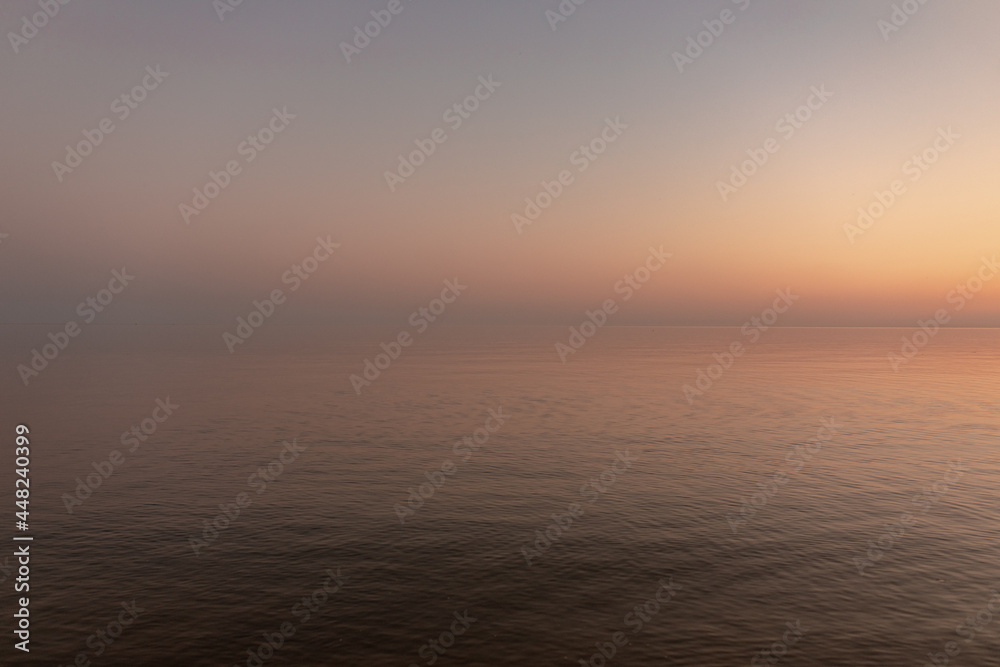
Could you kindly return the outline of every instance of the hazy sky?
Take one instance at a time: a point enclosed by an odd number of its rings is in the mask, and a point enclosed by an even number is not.
[[[288,292],[282,322],[400,322],[441,292],[443,280],[457,278],[469,288],[447,315],[451,322],[573,323],[614,293],[615,283],[644,263],[651,245],[673,256],[615,316],[614,324],[738,324],[770,305],[779,287],[801,296],[781,325],[910,325],[947,305],[946,296],[1000,250],[1000,65],[996,36],[1000,5],[992,0],[928,1],[892,31],[893,2],[886,0],[588,1],[552,27],[559,0],[421,0],[345,2],[247,0],[221,17],[211,0],[69,2],[34,33],[22,21],[40,10],[36,1],[8,0],[0,7],[2,106],[0,297],[4,322],[63,322],[76,317],[75,306],[107,285],[112,270],[126,267],[136,278],[107,310],[102,322],[231,322],[276,288]],[[1000,284],[989,280],[952,324],[1000,326]],[[315,249],[319,235],[342,245],[294,294],[281,276]],[[232,160],[240,172],[189,224],[179,209]],[[565,169],[573,182],[520,234],[512,219]],[[391,192],[385,176],[440,127],[434,153]],[[115,126],[71,172],[55,166],[104,119]],[[392,20],[347,62],[343,48],[374,13]],[[719,186],[751,154],[768,160],[724,201]],[[860,208],[877,204],[876,190],[896,200],[865,229],[850,231]],[[240,143],[269,125],[284,128],[259,152]],[[592,161],[577,151],[603,133],[613,140]],[[479,90],[475,111],[444,113]],[[145,80],[142,102],[119,99]],[[926,152],[937,161],[920,167],[910,160]],[[276,108],[295,118],[271,121]],[[777,122],[796,111],[807,120]]]

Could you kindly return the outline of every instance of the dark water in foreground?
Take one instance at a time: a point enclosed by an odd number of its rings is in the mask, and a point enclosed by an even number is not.
[[[213,327],[92,327],[25,388],[14,371],[55,327],[4,326],[3,430],[12,448],[14,423],[27,422],[32,430],[31,655],[11,648],[12,577],[3,582],[4,633],[0,664],[70,665],[81,651],[95,665],[246,665],[267,634],[294,629],[265,665],[426,665],[539,665],[578,665],[621,632],[611,665],[746,665],[771,646],[780,665],[922,665],[954,641],[952,665],[1000,665],[1000,597],[989,612],[992,588],[1000,590],[999,331],[945,330],[896,374],[885,360],[906,330],[790,329],[768,331],[691,406],[681,391],[741,334],[735,329],[604,328],[564,365],[553,350],[566,329],[441,329],[428,331],[358,397],[348,382],[395,332],[265,327],[231,356]],[[117,449],[125,460],[70,516],[62,498]],[[157,398],[180,405],[134,453],[119,442],[122,432],[153,414]],[[190,540],[244,491],[251,503],[196,556]],[[574,502],[583,510],[546,550],[531,545]],[[132,600],[142,612],[108,647],[92,634],[113,625]],[[276,459],[291,440],[303,447],[264,488],[255,471]],[[411,514],[405,511],[409,489],[428,483],[426,472],[443,484]],[[487,424],[496,430],[477,452],[455,443]],[[300,601],[316,592],[317,603],[306,621]],[[527,564],[522,546],[539,552]],[[824,418],[836,428],[818,432]]]

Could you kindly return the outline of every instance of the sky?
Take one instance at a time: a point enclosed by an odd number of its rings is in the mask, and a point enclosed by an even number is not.
[[[781,326],[911,326],[945,307],[954,326],[1000,326],[1000,279],[975,282],[984,260],[999,255],[1000,62],[995,37],[1000,5],[988,0],[946,2],[718,0],[700,2],[511,0],[380,0],[360,2],[183,0],[155,3],[97,0],[68,2],[34,31],[23,22],[40,11],[38,1],[8,0],[0,7],[3,150],[0,156],[0,322],[61,322],[76,318],[76,305],[106,287],[115,269],[136,277],[101,315],[101,323],[229,323],[278,288],[289,298],[281,313],[283,323],[397,324],[439,295],[446,279],[469,286],[447,318],[455,324],[572,324],[611,297],[620,304],[613,325],[737,325],[767,308],[780,288],[800,296]],[[340,246],[295,291],[282,276],[316,249],[319,237]],[[626,303],[614,286],[645,263],[652,247],[671,256]],[[980,287],[958,312],[948,294],[971,279]],[[400,177],[400,158],[420,149],[430,152]],[[226,186],[194,208],[213,173]],[[71,169],[67,146],[87,151]],[[859,226],[859,207],[881,214]],[[548,204],[533,216],[528,200]]]

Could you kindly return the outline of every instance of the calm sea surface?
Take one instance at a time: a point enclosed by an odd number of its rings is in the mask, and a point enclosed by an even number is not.
[[[886,356],[900,348],[903,329],[772,329],[755,342],[730,328],[603,328],[563,365],[555,351],[567,328],[431,328],[357,395],[350,382],[397,332],[391,329],[295,328],[267,325],[230,355],[217,327],[91,326],[25,387],[15,372],[58,326],[3,326],[3,430],[11,454],[17,422],[31,427],[31,654],[12,649],[13,574],[1,571],[4,618],[0,664],[71,665],[81,652],[93,665],[477,665],[714,666],[776,663],[789,666],[922,665],[949,646],[952,666],[1000,665],[1000,600],[990,590],[1000,589],[1000,330],[945,330],[895,373]],[[745,352],[689,402],[683,393],[735,340],[748,344]],[[107,459],[117,449],[119,466],[68,513],[66,501]],[[166,399],[176,406],[163,422],[144,421]],[[238,496],[249,500],[236,517],[216,519]],[[2,464],[13,496],[13,455]],[[134,424],[146,440],[120,440]],[[475,452],[462,438],[486,440]],[[281,648],[261,648],[265,633]]]

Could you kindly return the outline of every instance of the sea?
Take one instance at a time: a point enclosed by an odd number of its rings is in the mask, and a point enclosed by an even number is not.
[[[914,329],[771,328],[752,340],[737,327],[601,327],[560,356],[557,346],[570,338],[567,327],[433,326],[402,347],[392,327],[283,326],[267,322],[230,353],[219,326],[90,325],[22,380],[22,371],[60,325],[0,325],[6,368],[1,379],[7,524],[0,560],[3,665],[358,666],[849,666],[1000,665],[1000,330],[942,329],[901,354]],[[16,527],[16,426],[30,431],[28,529]],[[30,653],[18,649],[14,613],[21,597],[29,598]],[[18,593],[18,549],[30,544],[29,588]]]

